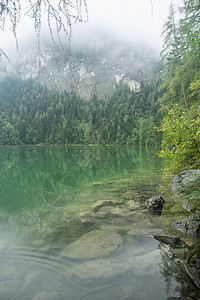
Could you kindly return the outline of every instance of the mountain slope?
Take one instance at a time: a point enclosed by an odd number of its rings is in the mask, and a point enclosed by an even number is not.
[[[140,81],[153,77],[160,72],[158,60],[153,52],[149,49],[120,42],[116,40],[111,40],[107,39],[107,42],[96,42],[84,44],[72,45],[71,50],[65,50],[46,45],[41,47],[41,52],[34,50],[27,52],[19,57],[15,66],[15,71],[19,74],[22,79],[27,79],[32,78],[36,79],[43,85],[60,90],[74,91],[82,97],[88,99],[94,94],[99,98],[103,98],[112,95],[115,89],[115,85],[121,81],[129,86],[131,90],[138,90],[140,87]],[[12,73],[13,69],[8,71]]]

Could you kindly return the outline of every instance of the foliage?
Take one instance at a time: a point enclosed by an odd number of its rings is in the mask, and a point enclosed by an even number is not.
[[[158,83],[153,82],[142,82],[140,92],[130,91],[127,85],[119,84],[112,96],[104,99],[98,99],[94,95],[89,102],[83,99],[73,92],[59,92],[55,90],[49,90],[32,80],[23,81],[18,79],[11,78],[7,78],[0,83],[0,116],[3,121],[0,124],[1,128],[0,133],[0,144],[36,144],[40,143],[45,144],[129,144],[152,145],[159,142],[159,136],[153,128],[159,121],[159,117],[155,114],[158,112],[159,106],[157,102],[158,94],[156,90]],[[13,125],[13,131],[8,127]]]
[[[183,183],[180,187],[180,195],[182,196],[183,200],[186,199],[187,199],[187,206],[194,211],[199,210],[200,208],[200,176],[199,176],[194,177],[194,178],[183,185]]]
[[[168,19],[165,23],[162,34],[164,39],[163,49],[161,53],[162,53],[163,57],[167,57],[169,59],[167,60],[172,60],[178,63],[180,58],[180,46],[179,48],[180,35],[177,24],[175,20],[176,11],[175,10],[174,5],[172,2],[170,5]]]
[[[198,95],[200,94],[200,75],[198,72],[195,77],[193,82],[190,83],[190,87],[189,88],[192,93],[191,96]]]
[[[176,13],[172,5],[171,7],[168,20],[165,24],[164,28],[165,40],[164,38],[163,57],[166,60],[167,70],[163,78],[163,82],[160,86],[162,109],[164,114],[162,123],[159,130],[163,135],[161,156],[166,156],[170,158],[171,162],[167,168],[174,172],[181,171],[190,168],[196,169],[200,167],[199,157],[200,143],[199,131],[200,125],[200,110],[199,103],[200,89],[199,74],[200,62],[199,58],[200,50],[200,26],[199,1],[193,0],[184,0],[184,6],[179,10],[182,14],[179,23],[175,22]]]
[[[34,20],[34,27],[36,34],[38,45],[39,47],[39,39],[40,37],[42,20],[44,19],[44,14],[46,15],[47,23],[52,40],[55,42],[54,33],[53,27],[56,27],[56,32],[58,39],[61,44],[60,33],[64,32],[70,39],[72,31],[72,24],[76,22],[83,22],[88,20],[88,14],[86,0],[74,0],[70,1],[62,0],[55,1],[49,0],[28,0],[28,6],[24,7],[23,1],[19,0],[15,1],[11,0],[6,0],[0,2],[0,29],[4,30],[8,23],[10,21],[13,34],[16,40],[16,45],[18,49],[17,26],[21,19],[22,11],[27,15]]]
[[[170,165],[166,167],[175,171],[181,171],[182,169],[193,168],[200,168],[200,109],[197,110],[194,116],[190,117],[185,108],[176,104],[172,108],[168,108],[168,112],[162,123],[162,124],[159,130],[163,132],[162,150],[159,154],[163,157],[169,157],[171,160]]]

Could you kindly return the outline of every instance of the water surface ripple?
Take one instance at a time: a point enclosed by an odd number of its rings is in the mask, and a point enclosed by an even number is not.
[[[0,300],[76,300],[80,299],[95,300],[128,300],[132,299],[143,300],[155,300],[166,299],[170,296],[180,296],[191,288],[175,253],[168,247],[162,245],[151,236],[153,232],[162,233],[165,229],[162,220],[162,216],[151,215],[147,210],[146,201],[150,197],[158,195],[167,189],[162,172],[162,161],[156,156],[157,149],[153,148],[121,147],[78,147],[53,146],[49,147],[0,147],[0,265],[1,269],[0,280]],[[168,192],[164,196],[167,201]],[[102,235],[102,240],[97,239]]]

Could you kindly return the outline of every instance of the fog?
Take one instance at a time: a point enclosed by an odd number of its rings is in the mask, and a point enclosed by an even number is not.
[[[163,25],[167,19],[170,4],[172,0],[126,0],[122,1],[118,0],[104,0],[100,1],[96,0],[87,0],[89,13],[89,21],[87,24],[79,25],[74,28],[74,38],[78,39],[80,32],[82,37],[86,39],[88,35],[95,32],[100,33],[105,33],[113,35],[115,37],[129,42],[145,44],[160,51],[162,44],[161,34]],[[173,0],[175,7],[182,5],[182,0]]]
[[[160,52],[162,45],[161,31],[164,23],[167,19],[167,17],[171,0],[122,0],[87,0],[89,19],[88,23],[74,24],[73,28],[71,43],[86,42],[91,43],[99,39],[104,41],[104,35],[127,42],[137,44],[144,44]],[[34,24],[32,20],[26,16],[23,16],[21,21],[18,25],[17,30],[19,45],[19,53],[24,50],[33,49],[36,45],[36,37],[34,31]],[[0,31],[0,48],[3,48],[11,57],[11,59],[15,57],[17,52],[15,39],[10,29],[10,25],[8,25],[4,32]],[[43,18],[42,21],[41,44],[44,40],[50,40],[50,35],[47,29],[45,18]],[[182,0],[173,0],[175,7],[182,5]],[[62,38],[64,42],[68,39],[63,36]]]

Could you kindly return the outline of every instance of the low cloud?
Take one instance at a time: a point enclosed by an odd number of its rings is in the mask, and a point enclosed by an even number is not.
[[[89,18],[89,23],[78,24],[78,23],[73,26],[72,43],[94,43],[98,40],[99,43],[105,42],[109,43],[109,37],[136,44],[145,44],[159,52],[162,46],[162,42],[161,33],[163,25],[167,18],[169,7],[171,0],[166,0],[162,1],[158,0],[123,0],[125,1],[117,0],[86,0],[88,8]],[[32,20],[25,15],[18,27],[19,52],[36,47],[36,37],[34,31],[34,24]],[[4,49],[13,60],[15,58],[17,53],[15,40],[9,26],[8,26],[5,32],[0,32],[0,48]],[[42,21],[43,27],[41,37],[41,43],[44,40],[50,40],[50,35],[47,31],[44,20]],[[183,1],[181,0],[173,0],[175,6],[181,5]],[[63,36],[63,41],[67,41],[67,38]]]

